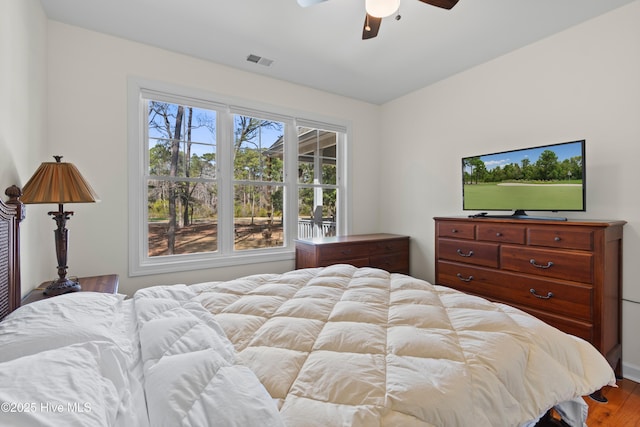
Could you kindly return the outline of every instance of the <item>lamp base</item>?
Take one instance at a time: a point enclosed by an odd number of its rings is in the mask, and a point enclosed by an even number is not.
[[[71,280],[66,278],[61,278],[54,281],[49,285],[45,289],[43,293],[47,296],[55,296],[67,293],[76,292],[81,290],[80,284],[76,281]]]

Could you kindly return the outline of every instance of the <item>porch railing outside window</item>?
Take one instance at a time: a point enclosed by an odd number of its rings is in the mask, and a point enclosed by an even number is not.
[[[327,237],[336,235],[336,222],[331,220],[324,220],[318,223],[312,219],[298,219],[298,239],[309,239],[315,237]]]

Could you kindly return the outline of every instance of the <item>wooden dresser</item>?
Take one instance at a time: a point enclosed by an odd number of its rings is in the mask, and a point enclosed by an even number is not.
[[[562,221],[480,218],[435,218],[436,283],[517,307],[566,332],[580,337],[592,343],[607,359],[617,374],[621,374],[621,301],[623,221]]]
[[[370,266],[398,273],[409,274],[409,236],[380,233],[376,234],[352,235],[317,238],[295,241],[296,259],[296,269],[304,268],[319,267],[342,263],[349,264],[359,267]]]

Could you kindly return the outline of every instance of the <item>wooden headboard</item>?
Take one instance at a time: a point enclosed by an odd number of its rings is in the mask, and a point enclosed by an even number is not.
[[[19,224],[24,218],[25,210],[23,205],[19,199],[22,193],[21,189],[16,186],[10,186],[4,193],[10,198],[6,203],[0,198],[0,320],[12,311],[19,307],[21,298],[20,279],[20,265]]]

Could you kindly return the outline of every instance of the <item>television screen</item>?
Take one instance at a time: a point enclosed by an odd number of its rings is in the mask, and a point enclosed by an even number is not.
[[[463,180],[463,209],[488,211],[505,210],[514,210],[517,214],[526,215],[525,211],[585,211],[585,140],[576,141],[514,150],[462,158]]]

